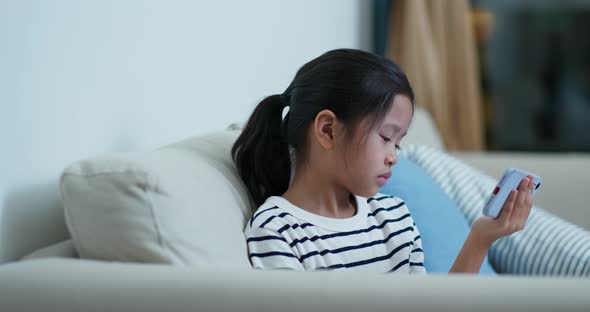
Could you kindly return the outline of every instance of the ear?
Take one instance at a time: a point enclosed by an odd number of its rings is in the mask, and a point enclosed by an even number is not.
[[[324,149],[329,150],[335,149],[336,141],[335,141],[337,126],[336,128],[337,120],[335,115],[332,111],[328,110],[321,110],[316,116],[314,122],[314,126],[313,130],[314,136],[318,142]]]

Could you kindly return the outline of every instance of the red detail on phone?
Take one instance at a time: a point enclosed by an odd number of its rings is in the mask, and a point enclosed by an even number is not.
[[[498,191],[499,193],[500,188],[497,186],[496,186],[493,192],[493,195],[497,195]]]

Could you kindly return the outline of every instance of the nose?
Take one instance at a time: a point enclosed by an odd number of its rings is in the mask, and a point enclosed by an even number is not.
[[[397,163],[397,153],[394,149],[392,152],[388,153],[388,154],[386,157],[386,164],[389,168]]]

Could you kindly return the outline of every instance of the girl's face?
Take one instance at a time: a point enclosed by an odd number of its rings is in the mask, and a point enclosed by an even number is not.
[[[345,157],[344,181],[351,193],[364,197],[370,197],[375,195],[380,187],[384,185],[391,175],[391,167],[397,163],[397,148],[406,134],[413,115],[413,108],[410,99],[404,95],[395,95],[393,104],[380,125],[372,129],[367,120],[362,121],[352,139],[353,144],[349,144],[348,152],[343,154],[350,156]]]

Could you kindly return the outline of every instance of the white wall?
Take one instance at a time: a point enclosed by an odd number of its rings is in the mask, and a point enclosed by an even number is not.
[[[257,102],[266,95],[283,92],[301,64],[328,50],[343,47],[369,49],[370,2],[359,0],[262,0],[184,1],[108,0],[94,1],[66,0],[38,1],[0,0],[0,134],[2,156],[0,164],[0,262],[14,259],[36,248],[67,237],[59,199],[57,180],[62,169],[74,160],[110,152],[148,150],[202,132],[222,129],[231,122],[246,119]]]

